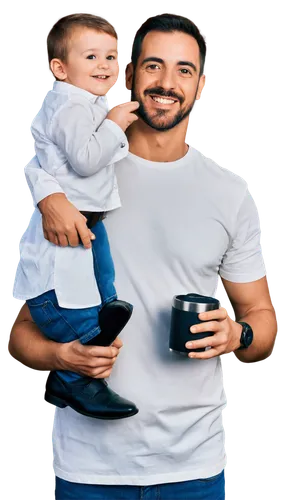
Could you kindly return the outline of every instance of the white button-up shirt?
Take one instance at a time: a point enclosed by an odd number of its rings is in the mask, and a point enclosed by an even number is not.
[[[36,156],[25,169],[26,177],[33,196],[35,205],[45,197],[54,192],[64,192],[68,198],[79,210],[94,211],[109,211],[121,207],[114,167],[114,163],[125,157],[128,152],[128,142],[125,134],[116,123],[106,118],[108,110],[106,96],[96,96],[82,89],[66,83],[56,81],[52,90],[47,94],[40,111],[32,123],[32,133],[35,139]],[[44,239],[41,214],[36,205],[30,224],[20,242],[20,260],[17,271],[14,288],[14,297],[24,300],[35,297],[54,288],[60,306],[68,308],[84,308],[100,304],[101,300],[94,274],[92,251],[81,246],[75,248],[67,247],[58,247]]]

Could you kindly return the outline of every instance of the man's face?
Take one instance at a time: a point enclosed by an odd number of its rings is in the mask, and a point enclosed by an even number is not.
[[[157,130],[166,130],[171,129],[189,115],[196,99],[199,99],[204,83],[204,75],[199,79],[200,63],[200,57],[198,44],[194,38],[187,34],[179,32],[167,33],[152,31],[146,35],[143,41],[141,53],[136,66],[135,74],[133,74],[131,64],[127,70],[127,85],[132,91],[132,100],[137,100],[140,104],[137,114],[150,126]]]

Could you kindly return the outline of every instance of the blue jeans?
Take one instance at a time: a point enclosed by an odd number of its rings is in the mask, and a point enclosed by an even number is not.
[[[219,474],[210,478],[148,486],[132,486],[124,485],[120,486],[114,485],[94,485],[69,482],[56,477],[56,482],[55,499],[58,500],[145,500],[225,500],[225,491],[224,470]]]
[[[95,279],[96,279],[102,302],[99,306],[90,307],[82,309],[70,309],[59,307],[54,289],[46,292],[35,298],[27,300],[27,304],[34,321],[40,329],[49,339],[63,343],[79,339],[83,345],[100,333],[100,328],[98,322],[98,314],[103,305],[117,298],[114,285],[115,273],[107,235],[103,222],[99,221],[92,229],[96,237],[92,242],[92,251],[93,255]]]

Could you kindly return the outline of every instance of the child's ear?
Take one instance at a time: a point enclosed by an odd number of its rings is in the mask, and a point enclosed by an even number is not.
[[[52,59],[50,63],[50,68],[54,76],[59,80],[64,80],[67,78],[67,74],[66,72],[64,63],[59,59],[55,59],[57,58],[53,59]]]

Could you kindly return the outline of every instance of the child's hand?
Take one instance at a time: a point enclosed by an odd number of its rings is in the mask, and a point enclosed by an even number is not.
[[[139,103],[136,101],[132,101],[127,103],[122,104],[115,107],[110,110],[106,118],[111,120],[115,122],[116,124],[120,126],[123,131],[124,132],[132,123],[138,119],[134,111],[139,108]]]

